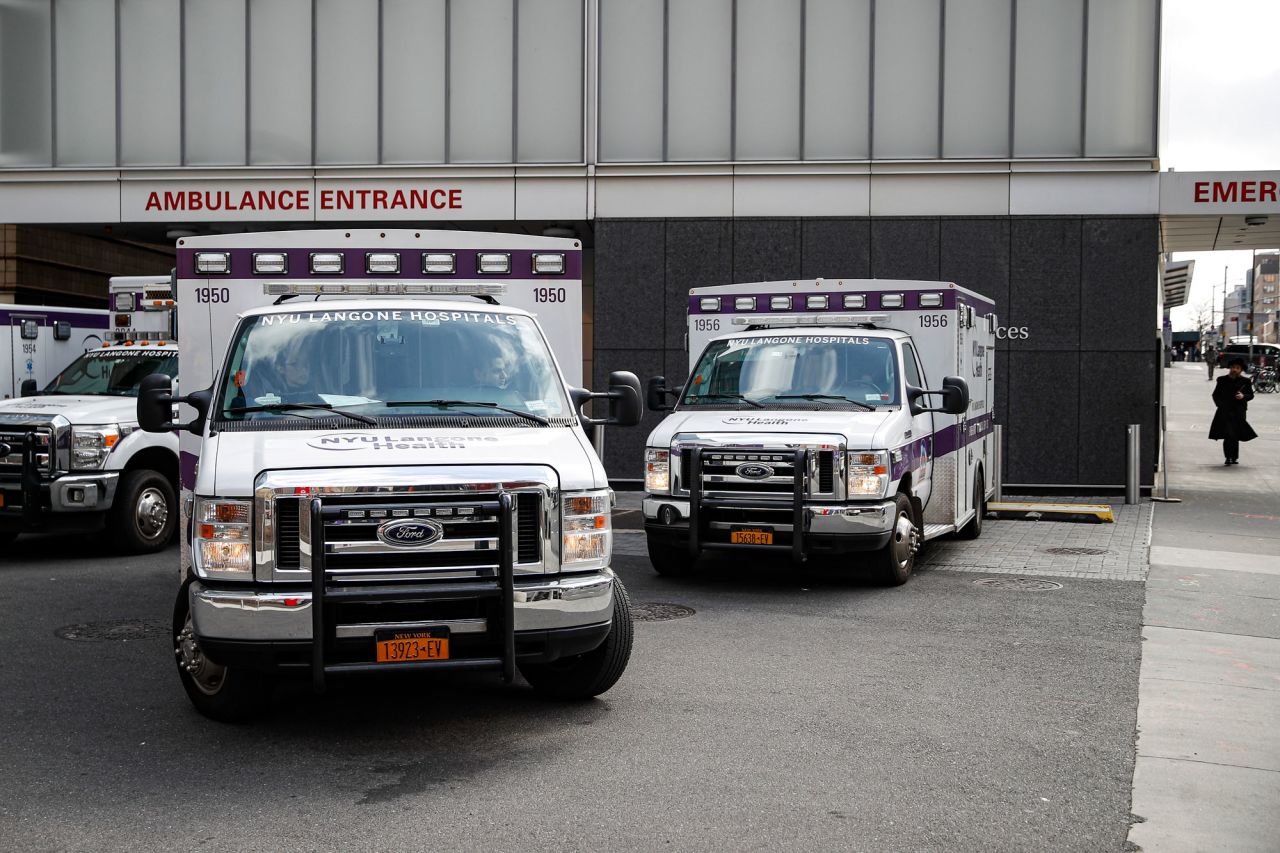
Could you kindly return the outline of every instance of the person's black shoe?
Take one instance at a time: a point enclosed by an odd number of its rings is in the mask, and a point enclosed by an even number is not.
[[[1232,460],[1230,459],[1225,459],[1223,464],[1228,466],[1232,464]]]

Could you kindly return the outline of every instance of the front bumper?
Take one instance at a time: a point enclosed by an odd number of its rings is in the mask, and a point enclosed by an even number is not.
[[[65,474],[54,479],[35,482],[13,481],[7,480],[0,482],[0,489],[5,497],[0,514],[0,529],[31,532],[78,529],[96,526],[114,502],[120,476],[119,471],[100,471],[80,474]]]
[[[841,553],[876,550],[885,546],[891,537],[896,515],[895,501],[874,501],[833,505],[803,503],[800,514],[799,549],[800,554]],[[669,545],[686,545],[692,540],[690,498],[649,495],[642,502],[647,536]],[[771,546],[734,545],[717,539],[716,530],[728,530],[732,525],[726,522],[706,521],[707,510],[721,506],[719,502],[704,498],[701,503],[696,541],[698,549],[749,550],[770,547],[775,550],[794,550],[791,545]],[[748,527],[765,525],[781,529],[795,540],[795,523],[777,525],[744,521],[736,526]],[[793,511],[793,504],[780,502],[771,509]],[[764,505],[763,500],[749,502]]]

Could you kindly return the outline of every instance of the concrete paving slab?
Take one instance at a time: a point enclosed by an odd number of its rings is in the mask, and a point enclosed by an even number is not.
[[[1144,624],[1148,625],[1280,639],[1280,599],[1210,592],[1203,589],[1175,590],[1152,590],[1149,586],[1144,614]]]
[[[1133,825],[1128,840],[1146,853],[1275,853],[1280,832],[1280,773],[1196,762],[1139,756],[1135,766],[1133,814],[1144,821]]]
[[[1138,755],[1142,757],[1176,758],[1280,772],[1280,731],[1274,723],[1280,719],[1280,692],[1217,684],[1208,692],[1202,682],[1154,679],[1144,675],[1141,680],[1143,692],[1138,714]]]
[[[1215,568],[1269,575],[1280,577],[1280,557],[1270,554],[1248,553],[1236,551],[1211,551],[1200,548],[1189,548],[1160,545],[1152,545],[1150,551],[1150,563],[1174,566]]]
[[[1273,578],[1266,575],[1236,572],[1227,570],[1170,566],[1152,566],[1148,577],[1147,586],[1149,594],[1174,591],[1181,592],[1202,592],[1208,594],[1227,594],[1268,599],[1280,599],[1280,584]]]
[[[1148,626],[1143,629],[1142,679],[1180,680],[1208,685],[1232,686],[1264,691],[1280,691],[1280,641],[1269,639]]]

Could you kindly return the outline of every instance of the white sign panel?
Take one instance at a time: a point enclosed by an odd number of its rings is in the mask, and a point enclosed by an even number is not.
[[[1265,172],[1167,172],[1161,174],[1160,195],[1160,214],[1263,214],[1280,213],[1280,171]]]

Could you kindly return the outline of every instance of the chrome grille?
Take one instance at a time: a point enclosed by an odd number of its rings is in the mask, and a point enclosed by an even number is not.
[[[22,469],[23,449],[25,437],[28,431],[34,431],[36,438],[36,461],[39,471],[43,474],[53,473],[52,434],[51,426],[28,428],[0,427],[0,442],[9,445],[11,449],[8,455],[0,456],[0,474],[19,475]]]
[[[704,493],[789,496],[794,493],[796,476],[794,452],[725,452],[721,450],[704,450],[701,459],[701,487]],[[745,477],[738,472],[748,466],[759,466],[772,472],[769,476],[758,478]]]

